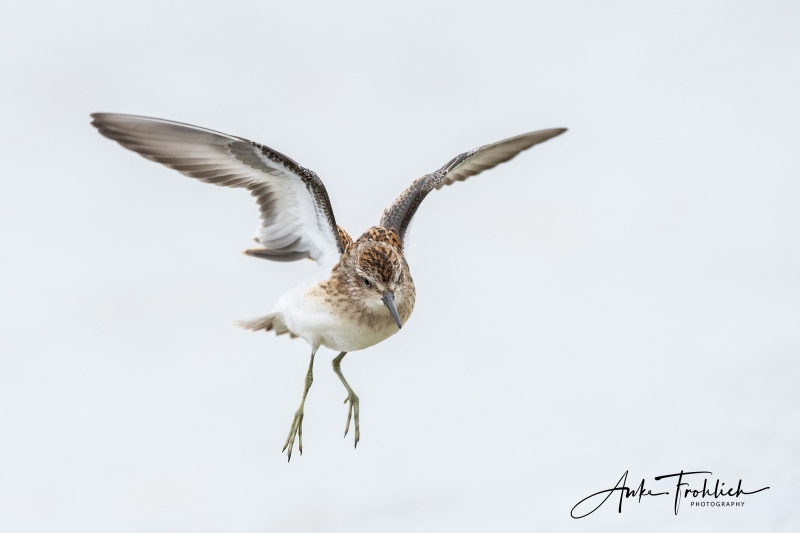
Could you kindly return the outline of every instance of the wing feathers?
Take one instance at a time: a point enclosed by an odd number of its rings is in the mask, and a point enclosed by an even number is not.
[[[185,124],[140,116],[98,113],[92,115],[94,125],[100,133],[148,159],[158,162],[183,174],[207,183],[235,188],[246,188],[255,197],[260,209],[262,223],[256,236],[263,247],[247,250],[246,254],[281,261],[293,261],[309,257],[321,264],[333,266],[345,248],[335,220],[326,189],[317,175],[278,151],[246,139]],[[380,222],[381,226],[396,230],[403,240],[416,210],[430,191],[468,178],[513,158],[519,153],[566,131],[561,128],[527,133],[463,153],[449,161],[437,171],[417,179],[385,210]]]
[[[207,183],[235,188],[248,188],[260,207],[262,224],[258,231],[258,238],[264,249],[250,255],[285,261],[310,257],[321,263],[333,265],[344,250],[325,186],[317,175],[286,156],[266,146],[240,138],[190,125],[152,118],[129,115],[98,113],[92,115],[94,125],[100,133],[148,159],[158,162],[183,174]]]
[[[381,226],[393,229],[404,239],[410,223],[419,206],[430,191],[463,180],[511,159],[522,151],[567,131],[564,127],[528,133],[477,148],[461,154],[451,160],[435,172],[416,179],[384,212],[380,222]]]

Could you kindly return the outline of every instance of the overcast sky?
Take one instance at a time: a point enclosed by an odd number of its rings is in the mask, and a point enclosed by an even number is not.
[[[0,18],[0,159],[4,169],[0,206],[0,531],[153,532],[599,531],[797,531],[800,526],[800,153],[800,5],[796,2],[404,2],[391,8],[368,2],[83,2],[8,4]],[[460,152],[531,130],[567,126],[571,131],[465,183],[431,193],[412,226],[407,255],[418,293],[414,314],[398,336],[344,359],[343,371],[361,399],[361,443],[343,437],[346,393],[330,367],[333,351],[320,349],[304,422],[304,456],[279,453],[299,401],[310,349],[303,341],[237,330],[231,322],[269,312],[279,295],[312,271],[312,263],[273,263],[243,256],[258,223],[256,205],[245,192],[200,184],[118,147],[89,127],[89,112],[130,112],[191,123],[263,142],[316,171],[325,182],[339,223],[355,236],[377,222],[383,209],[416,177],[436,169]],[[653,478],[682,470],[711,470],[710,480],[763,492],[742,498],[744,508],[673,508],[674,483]],[[626,470],[631,489],[640,483],[671,495],[624,501],[621,515],[612,501],[580,521],[570,517],[571,507],[589,494],[612,487]]]

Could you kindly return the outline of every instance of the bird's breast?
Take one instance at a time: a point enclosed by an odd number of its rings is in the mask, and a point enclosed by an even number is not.
[[[304,339],[312,345],[321,345],[335,350],[350,352],[364,349],[384,341],[399,331],[390,311],[382,304],[371,307],[359,304],[352,300],[347,292],[333,293],[322,285],[315,285],[302,292],[280,299],[286,303],[279,306],[289,330]],[[399,295],[398,310],[402,323],[406,323],[413,310],[414,302],[413,293]]]

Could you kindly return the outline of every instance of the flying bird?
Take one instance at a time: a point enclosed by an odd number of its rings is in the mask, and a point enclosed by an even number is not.
[[[144,157],[204,182],[235,188],[245,188],[254,196],[260,209],[261,223],[255,238],[259,245],[244,252],[250,256],[276,261],[289,262],[309,258],[318,263],[314,273],[304,282],[281,295],[270,314],[237,323],[246,329],[300,337],[312,347],[300,405],[293,417],[289,433],[283,447],[290,461],[295,439],[302,455],[302,427],[305,400],[313,380],[314,357],[319,347],[324,346],[340,352],[333,360],[333,368],[347,391],[348,412],[345,431],[346,436],[353,420],[355,446],[359,441],[359,399],[342,374],[340,365],[346,353],[367,348],[387,339],[399,331],[412,314],[415,301],[415,289],[404,254],[404,246],[410,222],[425,197],[432,191],[465,179],[513,158],[519,153],[565,132],[564,128],[547,129],[520,135],[462,153],[434,172],[416,179],[383,213],[378,225],[371,227],[355,240],[336,222],[326,189],[317,174],[272,148],[243,138],[173,121],[125,114],[94,113],[92,123],[101,134]]]

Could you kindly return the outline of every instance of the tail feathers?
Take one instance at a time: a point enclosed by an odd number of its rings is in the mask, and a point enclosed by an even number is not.
[[[234,323],[235,325],[249,330],[256,331],[263,330],[268,332],[270,331],[274,331],[276,335],[289,334],[292,339],[298,337],[288,329],[283,321],[282,316],[276,313],[251,319],[241,320]]]

